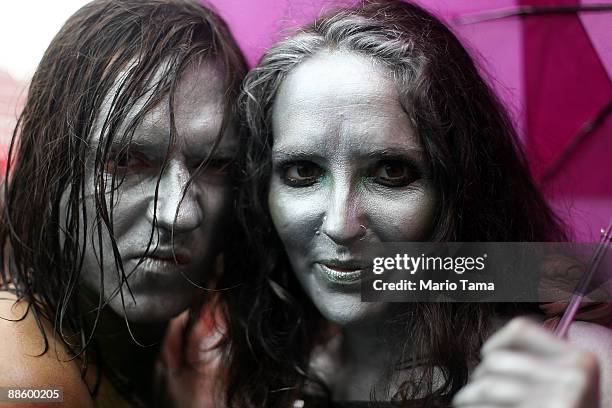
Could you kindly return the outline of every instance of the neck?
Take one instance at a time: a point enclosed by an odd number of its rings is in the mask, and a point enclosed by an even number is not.
[[[341,355],[342,375],[336,376],[335,383],[332,387],[335,400],[368,400],[373,385],[377,395],[384,400],[395,392],[387,387],[399,376],[405,375],[406,372],[401,373],[395,369],[402,359],[402,353],[407,359],[411,350],[407,347],[406,336],[395,330],[392,324],[381,318],[372,322],[342,327],[342,338]]]
[[[386,330],[383,324],[377,323],[353,325],[344,327],[342,331],[343,335],[343,357],[344,361],[351,362],[360,367],[369,367],[371,368],[388,366],[387,356],[390,350],[396,348],[393,339],[383,335]]]
[[[114,387],[126,398],[135,397],[148,405],[152,402],[155,365],[166,328],[167,323],[129,323],[129,329],[124,317],[117,314],[107,306],[99,315],[94,335],[95,358],[94,365],[100,369],[102,376],[109,380]],[[83,311],[95,310],[97,306],[97,298],[93,304],[91,297],[83,296],[82,303]],[[96,312],[91,312],[86,315],[86,324],[90,331],[93,326],[96,316]]]

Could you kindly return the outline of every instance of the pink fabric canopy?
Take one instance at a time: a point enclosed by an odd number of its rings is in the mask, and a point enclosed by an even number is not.
[[[612,101],[612,11],[571,11],[577,6],[586,7],[600,4],[595,0],[503,0],[420,0],[416,2],[440,17],[455,31],[475,57],[484,74],[507,106],[525,144],[533,174],[552,203],[573,228],[577,241],[598,241],[598,231],[607,224],[612,215],[612,115],[605,116],[588,131],[589,123]],[[266,48],[296,27],[309,22],[324,11],[355,3],[355,0],[208,0],[228,22],[251,66],[255,64]],[[549,7],[561,8],[555,11]]]

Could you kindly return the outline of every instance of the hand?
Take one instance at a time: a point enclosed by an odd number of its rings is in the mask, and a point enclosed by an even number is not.
[[[549,332],[524,318],[515,318],[491,337],[483,346],[481,352],[483,359],[473,373],[468,384],[453,398],[453,406],[458,408],[479,407],[588,408],[600,408],[599,393],[600,372],[596,357],[589,351],[583,350],[555,337]]]
[[[194,325],[191,331],[186,353],[187,365],[181,361],[183,332],[188,316],[188,310],[171,321],[168,327],[162,349],[162,360],[158,368],[158,372],[162,373],[169,399],[166,403],[174,407],[187,407],[210,408],[223,406],[223,396],[218,381],[221,376],[220,362],[222,353],[216,345],[224,337],[210,319],[200,318]]]

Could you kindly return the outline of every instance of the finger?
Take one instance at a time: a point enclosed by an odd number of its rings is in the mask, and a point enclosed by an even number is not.
[[[162,357],[166,367],[169,372],[173,372],[179,369],[181,363],[182,341],[183,334],[189,315],[189,311],[185,311],[175,318],[171,319],[167,327],[162,347]]]
[[[188,358],[190,362],[196,365],[209,365],[214,361],[218,360],[221,354],[221,346],[225,338],[226,329],[220,311],[216,305],[210,304],[203,308],[193,326],[190,344],[188,352]]]
[[[562,354],[572,349],[566,342],[556,338],[549,332],[525,318],[514,318],[500,330],[488,339],[483,346],[480,352],[484,355],[498,349],[509,349],[522,350],[542,356],[551,356]]]
[[[493,406],[497,407],[514,406],[521,402],[528,393],[528,385],[520,381],[510,378],[493,376],[489,376],[479,380],[471,382],[459,391],[453,399],[453,406],[460,407],[467,406],[471,407],[476,406]]]
[[[573,361],[561,356],[557,359],[543,359],[524,352],[509,350],[496,350],[487,354],[471,375],[474,380],[484,376],[493,374],[519,378],[525,381],[551,381],[558,377],[559,374],[566,370],[574,368]]]
[[[489,354],[472,374],[471,379],[474,384],[495,379],[506,381],[512,381],[525,385],[524,395],[525,401],[530,403],[539,402],[535,406],[541,403],[550,404],[553,397],[560,401],[566,401],[569,405],[562,405],[558,403],[549,406],[557,407],[566,406],[585,406],[583,405],[573,405],[568,402],[583,400],[589,391],[597,388],[598,380],[598,375],[578,365],[565,360],[543,360],[516,352],[508,351],[498,351]]]
[[[538,362],[534,358],[527,354],[519,352],[507,350],[497,350],[489,352],[476,368],[472,374],[471,379],[476,380],[483,376],[492,374],[497,375],[505,375],[517,377],[526,377],[530,378],[534,370],[538,366]]]

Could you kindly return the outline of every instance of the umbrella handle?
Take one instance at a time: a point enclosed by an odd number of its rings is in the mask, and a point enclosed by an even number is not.
[[[564,312],[562,317],[556,326],[553,332],[558,338],[565,338],[570,325],[574,319],[585,295],[586,295],[591,281],[604,256],[608,246],[612,240],[612,219],[605,230],[601,230],[602,235],[600,241],[589,262],[587,271],[583,275],[577,285]]]

